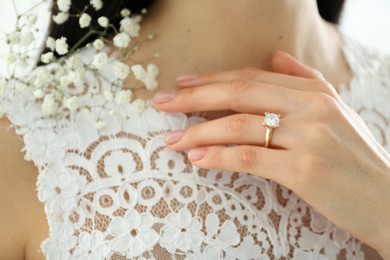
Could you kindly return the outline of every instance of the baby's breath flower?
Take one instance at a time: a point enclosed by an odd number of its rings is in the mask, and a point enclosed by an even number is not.
[[[55,40],[54,38],[49,36],[50,37],[47,37],[45,44],[46,47],[52,51],[56,50],[55,49]]]
[[[71,80],[70,80],[68,75],[63,75],[62,77],[61,75],[59,82],[60,80],[60,85],[63,86],[67,86],[71,84],[72,83]]]
[[[79,19],[80,28],[85,28],[89,26],[91,22],[92,19],[91,16],[86,13],[83,13]]]
[[[26,24],[30,26],[34,25],[36,23],[37,19],[37,15],[33,14],[27,14],[29,15],[25,15],[26,20]]]
[[[156,78],[159,72],[158,67],[154,64],[150,64],[148,65],[146,71],[140,64],[136,64],[131,67],[133,73],[136,79],[140,81],[145,85],[148,90],[154,90],[157,88],[158,84],[155,78]]]
[[[39,77],[35,79],[34,82],[34,86],[38,88],[41,88],[42,87],[44,83],[42,78]]]
[[[101,27],[106,28],[108,26],[109,22],[108,18],[104,16],[100,16],[102,17],[99,17],[97,21],[98,21],[98,23]]]
[[[95,126],[98,130],[102,130],[103,129],[107,126],[107,122],[104,121],[100,119],[98,119],[95,124]]]
[[[114,45],[119,48],[127,48],[131,40],[130,37],[124,32],[120,32],[122,33],[118,33],[113,39]]]
[[[7,63],[10,65],[14,63],[17,59],[14,53],[11,52],[7,54],[6,59]]]
[[[51,92],[50,94],[46,94],[43,100],[42,106],[42,110],[44,114],[48,115],[52,115],[53,114],[57,111],[58,107],[58,105],[54,98],[53,94]]]
[[[146,14],[147,13],[147,9],[145,8],[144,7],[141,11],[142,14]]]
[[[40,99],[44,97],[45,95],[45,94],[41,88],[37,88],[39,89],[36,89],[33,93],[36,98]]]
[[[129,102],[132,95],[132,91],[130,90],[122,90],[118,92],[115,97],[115,102],[119,105],[125,104],[125,103]]]
[[[94,60],[93,60],[92,64],[96,69],[100,69],[104,67],[107,63],[108,57],[107,53],[103,52],[101,53],[99,53],[94,56]]]
[[[70,70],[75,70],[79,68],[80,68],[81,64],[81,60],[79,54],[75,54],[65,60],[66,67]]]
[[[7,42],[12,45],[13,44],[18,44],[20,41],[20,33],[18,32],[13,32],[7,35]]]
[[[79,108],[80,104],[79,98],[76,96],[72,96],[74,97],[71,97],[65,100],[64,103],[65,107],[69,109],[71,111],[73,111]]]
[[[118,62],[114,67],[114,72],[115,76],[122,80],[126,78],[128,78],[127,77],[129,73],[129,67],[128,65],[121,62]]]
[[[60,55],[66,55],[64,54],[68,53],[68,45],[66,41],[67,41],[66,37],[62,37],[58,39],[57,39],[55,43],[55,48],[56,52]]]
[[[76,71],[69,71],[68,78],[69,81],[75,84],[77,84],[83,82],[84,78],[84,72],[83,70],[80,70]]]
[[[20,40],[20,44],[21,44],[25,46],[27,46],[31,44],[35,39],[35,38],[32,32],[27,32],[29,33],[25,33],[21,35]]]
[[[111,91],[106,90],[105,92],[104,90],[104,95],[107,101],[112,101],[114,97],[113,92]]]
[[[131,106],[139,112],[143,112],[145,110],[146,106],[146,104],[144,100],[140,99],[135,99],[132,103],[131,101]]]
[[[93,46],[94,46],[96,50],[100,50],[104,48],[105,44],[104,44],[103,40],[99,39],[97,39],[93,42]]]
[[[100,0],[90,0],[90,4],[92,5],[94,9],[98,11],[99,10],[103,7],[103,2]]]
[[[54,56],[53,52],[48,52],[46,53],[41,55],[41,62],[45,63],[46,64],[51,62],[52,61],[53,61]]]
[[[120,23],[120,31],[124,31],[125,32],[131,37],[137,37],[139,34],[140,29],[140,25],[133,19],[129,17],[126,17],[122,19]]]
[[[125,8],[121,10],[121,15],[122,17],[126,17],[130,16],[131,13],[129,9]]]
[[[57,3],[58,9],[62,12],[68,12],[70,8],[71,4],[71,0],[58,0]]]
[[[60,12],[58,14],[53,16],[52,18],[55,23],[60,25],[61,24],[65,23],[68,19],[69,18],[69,14],[68,13]]]

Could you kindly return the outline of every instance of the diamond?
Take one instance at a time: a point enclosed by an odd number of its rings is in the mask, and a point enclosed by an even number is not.
[[[269,113],[267,112],[266,111],[264,120],[263,125],[268,127],[275,128],[279,126],[280,120],[280,115],[272,113]]]

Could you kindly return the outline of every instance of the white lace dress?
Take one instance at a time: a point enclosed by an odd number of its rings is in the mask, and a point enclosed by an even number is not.
[[[288,189],[272,181],[244,173],[200,169],[190,163],[183,152],[174,152],[165,146],[163,139],[166,131],[182,129],[201,122],[206,119],[181,113],[166,113],[157,111],[149,100],[146,110],[141,113],[128,104],[120,105],[106,100],[102,94],[107,87],[111,71],[102,71],[103,76],[87,75],[90,84],[76,87],[72,91],[81,98],[83,104],[90,107],[90,112],[63,110],[54,116],[44,116],[41,111],[41,106],[31,94],[7,92],[2,102],[7,116],[25,143],[25,158],[34,162],[39,171],[37,186],[39,200],[44,203],[50,230],[47,240],[43,241],[41,248],[48,259],[242,259],[364,259],[361,242],[333,224]],[[377,56],[354,42],[345,40],[345,52],[354,73],[354,78],[350,85],[343,88],[340,94],[347,103],[360,113],[382,145],[390,152],[390,59]],[[98,129],[95,125],[98,117],[108,124]]]

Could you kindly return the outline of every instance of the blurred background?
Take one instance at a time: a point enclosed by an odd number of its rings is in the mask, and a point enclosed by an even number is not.
[[[340,26],[344,32],[368,46],[379,50],[390,55],[390,0],[347,0],[342,20]],[[0,76],[5,70],[4,54],[8,51],[4,41],[4,35],[9,32],[14,28],[16,17],[15,13],[21,14],[33,8],[34,13],[39,13],[37,24],[40,30],[36,35],[38,39],[35,47],[39,50],[40,44],[45,36],[48,22],[50,18],[49,13],[49,6],[51,1],[46,0],[44,4],[39,4],[43,0],[1,0],[0,5]]]

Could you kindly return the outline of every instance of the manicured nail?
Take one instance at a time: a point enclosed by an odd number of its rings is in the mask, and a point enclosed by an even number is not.
[[[176,81],[179,82],[186,82],[194,80],[197,78],[197,74],[195,73],[185,73],[187,74],[178,75],[180,76],[176,77]]]
[[[184,130],[177,130],[179,131],[174,131],[167,133],[164,140],[168,145],[176,143],[181,139],[184,134]]]
[[[194,149],[191,149],[188,154],[188,158],[192,161],[197,161],[203,158],[206,152],[206,149],[204,148],[198,148]]]
[[[162,103],[167,102],[171,100],[175,97],[176,93],[174,92],[157,92],[154,97],[154,101],[157,103]]]

